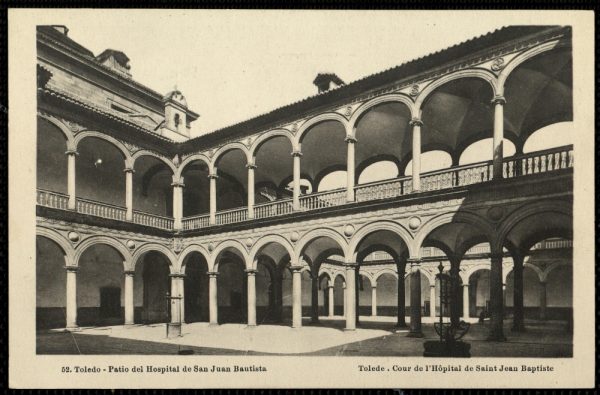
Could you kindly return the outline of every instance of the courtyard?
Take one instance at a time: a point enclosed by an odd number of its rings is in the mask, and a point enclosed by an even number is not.
[[[165,324],[122,326],[88,327],[76,332],[67,332],[59,330],[37,331],[37,354],[151,354],[238,355],[300,355],[341,356],[421,356],[423,351],[423,341],[437,339],[433,324],[423,323],[423,338],[407,338],[408,329],[394,328],[394,317],[361,317],[360,327],[353,331],[344,331],[345,319],[336,316],[332,318],[322,317],[319,324],[311,326],[309,318],[304,318],[302,328],[296,328],[280,325],[260,325],[248,328],[245,324],[225,324],[211,327],[208,323],[184,324],[181,338],[166,339]],[[472,357],[572,357],[572,334],[568,331],[564,322],[554,321],[526,321],[527,331],[520,333],[510,331],[511,322],[507,320],[505,324],[506,342],[492,342],[485,340],[489,330],[489,323],[473,323],[464,339],[471,344]]]

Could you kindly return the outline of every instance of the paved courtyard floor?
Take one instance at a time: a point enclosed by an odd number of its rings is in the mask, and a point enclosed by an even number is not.
[[[37,336],[37,354],[175,354],[185,352],[202,355],[283,355],[364,356],[422,356],[423,342],[437,338],[432,324],[423,324],[424,338],[410,338],[406,336],[409,330],[395,328],[395,319],[391,317],[361,317],[361,322],[355,331],[344,331],[345,322],[342,317],[321,317],[319,325],[310,325],[309,319],[304,318],[303,327],[295,329],[284,325],[260,325],[250,328],[243,324],[225,324],[211,327],[206,323],[184,324],[181,338],[166,339],[165,324],[84,328],[77,332],[66,332],[58,330],[38,331]],[[572,334],[567,332],[564,323],[528,321],[526,333],[515,333],[510,331],[510,322],[506,323],[505,334],[507,342],[490,342],[485,340],[488,332],[489,323],[474,323],[464,340],[471,344],[471,355],[477,357],[572,357]]]

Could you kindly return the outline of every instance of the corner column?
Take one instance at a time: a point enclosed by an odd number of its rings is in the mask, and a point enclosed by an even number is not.
[[[504,122],[503,107],[506,102],[505,98],[502,96],[496,96],[492,101],[494,108],[494,119],[493,142],[493,179],[501,179],[503,171],[503,130]]]
[[[133,178],[134,168],[127,168],[124,170],[126,178],[126,221],[133,221]]]
[[[353,202],[355,199],[354,191],[355,179],[355,144],[357,141],[354,137],[348,136],[344,139],[347,144],[347,191],[346,202]]]
[[[513,325],[512,330],[518,332],[525,330],[524,322],[523,291],[523,263],[524,257],[520,254],[513,256]]]
[[[421,325],[421,279],[420,266],[421,262],[418,258],[409,260],[410,268],[410,278],[409,282],[410,286],[410,327],[407,337],[423,337]]]
[[[434,284],[430,286],[430,317],[435,320],[436,316],[436,290],[435,281],[434,279]]]
[[[544,282],[540,282],[540,299],[539,318],[541,321],[546,320],[547,300],[547,285],[546,281],[542,281]]]
[[[76,266],[65,266],[66,272],[66,330],[78,330],[79,328],[77,322],[77,272],[79,268]]]
[[[470,313],[469,308],[470,310],[469,301],[469,284],[467,283],[468,284],[463,284],[463,320],[466,321],[470,317]]]
[[[300,162],[302,154],[300,151],[293,151],[291,154],[293,158],[293,210],[296,211],[300,210],[300,204],[299,200],[300,194],[300,176],[301,164]]]
[[[502,267],[503,253],[491,253],[491,260],[490,283],[490,308],[491,312],[490,333],[487,340],[494,341],[505,341],[506,339],[503,333],[503,288]]]
[[[302,325],[302,312],[301,289],[301,274],[302,266],[296,265],[298,266],[291,266],[290,268],[292,272],[292,328],[300,328]]]
[[[421,151],[421,127],[423,123],[419,118],[414,118],[408,123],[412,128],[412,191],[420,191],[420,177],[421,165],[420,161]]]
[[[218,178],[215,168],[213,173],[208,175],[210,185],[209,198],[209,225],[216,225],[216,182]]]
[[[334,314],[334,285],[332,284],[330,279],[330,283],[328,286],[328,316],[333,318]]]
[[[183,180],[183,176],[178,179],[173,178],[173,183],[171,184],[173,187],[173,212],[174,222],[173,229],[177,231],[178,230],[182,230],[183,201],[183,189],[184,185]]]
[[[377,315],[377,288],[376,286],[372,286],[372,290],[371,301],[372,299],[371,314],[374,317],[378,316]]]
[[[65,152],[68,159],[68,197],[68,210],[76,210],[76,155],[78,155],[77,151],[73,150],[69,150]]]
[[[218,325],[218,314],[217,291],[217,280],[218,272],[208,272],[209,280],[209,325],[211,326]]]
[[[125,317],[124,322],[125,325],[134,325],[134,277],[135,271],[124,271],[125,278],[124,285],[124,313]]]
[[[356,326],[356,272],[358,265],[355,263],[346,263],[346,286],[345,290],[346,292],[345,307],[346,325],[345,330],[350,331],[355,330]]]
[[[182,310],[183,302],[183,283],[184,275],[179,273],[170,274],[171,280],[171,323],[182,323],[183,308]]]
[[[257,167],[254,163],[249,163],[245,166],[248,170],[248,177],[247,181],[248,185],[248,194],[247,198],[248,206],[248,218],[253,220],[254,216],[255,190],[254,174]]]
[[[247,277],[247,325],[251,327],[256,326],[256,294],[255,279],[257,271],[258,270],[251,269],[247,270],[246,269]]]

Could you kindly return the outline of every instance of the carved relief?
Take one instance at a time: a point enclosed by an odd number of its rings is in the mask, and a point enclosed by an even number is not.
[[[504,66],[504,58],[502,57],[498,57],[492,62],[491,66],[491,70],[495,72],[500,71]]]

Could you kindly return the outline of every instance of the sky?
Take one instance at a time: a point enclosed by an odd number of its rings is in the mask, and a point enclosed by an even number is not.
[[[425,14],[405,11],[390,12],[364,11],[206,11],[200,10],[180,11],[144,10],[130,11],[90,10],[91,17],[67,16],[56,22],[69,26],[69,36],[97,54],[108,48],[121,50],[129,56],[134,79],[163,94],[177,86],[186,97],[189,107],[202,116],[193,125],[194,136],[228,126],[315,94],[317,90],[312,81],[318,72],[334,72],[347,83],[459,43],[503,26],[498,18],[489,23],[463,17],[424,18]],[[454,28],[459,22],[461,29]]]

